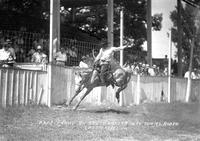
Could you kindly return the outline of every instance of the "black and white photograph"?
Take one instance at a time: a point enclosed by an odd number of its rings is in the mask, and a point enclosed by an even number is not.
[[[0,141],[200,141],[200,0],[195,0],[0,0]]]

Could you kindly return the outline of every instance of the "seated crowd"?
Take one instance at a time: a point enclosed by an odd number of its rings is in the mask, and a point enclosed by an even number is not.
[[[47,63],[47,56],[42,50],[42,45],[38,45],[37,44],[36,49],[32,49],[29,51],[27,57],[24,50],[18,46],[15,46],[13,42],[9,39],[4,40],[6,41],[1,42],[0,57],[0,62],[11,64],[12,61],[12,63],[17,62],[26,62],[43,63]]]
[[[161,70],[158,66],[154,65],[153,64],[150,68],[149,64],[141,63],[142,62],[137,63],[139,62],[135,62],[131,64],[128,64],[130,63],[124,65],[124,67],[127,67],[132,70],[133,74],[136,75],[141,74],[139,75],[146,76],[165,76],[167,75],[167,71],[165,70]]]
[[[28,50],[23,47],[24,42],[22,38],[20,41],[18,38],[13,38],[12,40],[8,38],[1,38],[0,43],[0,64],[4,63],[8,63],[12,64],[10,62],[15,63],[13,62],[22,63],[26,62],[39,63],[48,63],[48,47],[44,46],[44,43],[39,41],[33,41],[32,45],[31,46]],[[71,61],[72,59],[76,60],[77,58],[77,49],[73,46],[69,48],[67,48],[61,47],[59,51],[55,53],[54,58],[55,63],[61,65],[67,65],[67,61]]]
[[[48,63],[48,54],[47,54],[43,45],[35,41],[34,42],[31,49],[27,52],[20,46],[23,44],[23,40],[18,38],[10,40],[8,38],[4,40],[1,37],[0,44],[0,67],[4,64],[11,66],[16,62],[18,63],[25,62],[40,63],[44,64]],[[143,76],[167,76],[168,74],[168,68],[166,67],[165,66],[162,70],[159,66],[153,65],[151,67],[147,64],[139,62],[135,62],[133,63],[125,63],[124,67],[130,68],[134,76],[135,75],[139,74]],[[72,46],[71,48],[66,48],[61,46],[59,50],[57,51],[53,57],[54,59],[54,63],[61,66],[69,66],[69,63],[73,62],[75,59],[77,62],[77,56],[78,58],[77,52],[78,52],[76,47]],[[99,52],[94,52],[94,49],[92,52],[82,56],[80,62],[79,60],[79,64],[73,65],[71,66],[78,66],[81,68],[92,68],[93,66],[95,55]],[[191,78],[194,79],[200,79],[200,72],[198,69],[194,69],[191,74]],[[172,76],[176,76],[175,71],[172,66]],[[187,71],[183,77],[188,78],[189,72]]]

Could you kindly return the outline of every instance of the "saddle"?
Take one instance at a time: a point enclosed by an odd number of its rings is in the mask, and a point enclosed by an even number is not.
[[[103,73],[105,79],[106,87],[110,85],[111,84],[114,88],[114,85],[116,82],[113,77],[112,68],[111,70],[111,66],[109,63],[106,67],[106,69]],[[96,70],[97,70],[99,79],[100,79],[101,75],[100,77],[101,71],[101,66],[98,61],[96,64],[95,62],[93,69]]]

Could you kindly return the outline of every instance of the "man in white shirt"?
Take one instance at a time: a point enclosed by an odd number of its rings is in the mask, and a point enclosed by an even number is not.
[[[16,59],[15,49],[12,47],[12,43],[10,39],[8,39],[7,38],[6,43],[8,47],[8,51],[9,51],[11,56],[13,60],[17,60]]]
[[[152,67],[149,67],[148,72],[150,76],[156,76],[156,75],[155,71],[156,67],[154,64]]]
[[[67,61],[67,56],[64,48],[62,47],[61,46],[60,51],[57,52],[54,57],[56,61],[57,66],[58,65],[65,66],[65,65]]]
[[[3,47],[4,48],[0,49],[0,65],[5,65],[6,63],[6,65],[13,60],[13,59],[9,50],[9,45],[8,47],[7,42],[5,42],[3,43]]]
[[[10,57],[11,54],[10,53],[8,50],[8,47],[4,46],[1,50],[0,48],[0,61],[8,61]]]
[[[38,63],[47,63],[47,55],[42,52],[42,47],[43,46],[39,45],[37,46],[37,50],[32,56],[31,62]]]
[[[118,51],[122,50],[128,47],[128,46],[112,47],[108,47],[108,42],[104,42],[106,43],[103,43],[103,45],[95,59],[94,63],[97,63],[99,60],[100,70],[100,78],[102,83],[105,83],[105,75],[109,68],[110,65],[111,69],[117,65],[117,64],[114,58],[114,53]],[[97,68],[95,75],[95,77],[98,73],[98,70]],[[93,78],[95,78],[94,75]]]

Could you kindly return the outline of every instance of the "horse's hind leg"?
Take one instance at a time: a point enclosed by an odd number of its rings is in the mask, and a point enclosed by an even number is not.
[[[115,94],[117,95],[115,95],[117,99],[118,104],[120,100],[120,99],[119,95],[121,91],[125,89],[127,86],[127,84],[123,85],[123,86],[118,88]]]
[[[79,85],[76,91],[75,90],[75,94],[73,96],[66,105],[66,106],[70,106],[72,102],[79,93],[84,89],[84,85]]]
[[[84,94],[80,99],[79,101],[73,109],[74,110],[76,110],[84,98],[90,93],[92,89],[90,88],[89,90],[87,87],[87,90]]]

